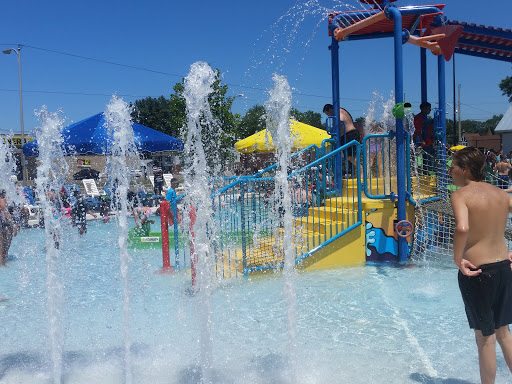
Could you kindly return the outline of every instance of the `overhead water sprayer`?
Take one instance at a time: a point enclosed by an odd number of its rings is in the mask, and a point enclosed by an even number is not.
[[[412,107],[411,103],[407,102],[403,102],[405,103],[399,103],[395,104],[392,110],[392,113],[395,118],[402,119],[410,112]]]

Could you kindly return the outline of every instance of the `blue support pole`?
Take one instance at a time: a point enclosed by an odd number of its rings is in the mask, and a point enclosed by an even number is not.
[[[386,16],[394,21],[394,55],[395,77],[395,103],[403,103],[403,56],[402,47],[403,43],[402,22],[402,15],[399,9],[393,6],[388,6],[386,9]],[[403,119],[396,118],[396,145],[397,167],[397,198],[398,202],[397,213],[397,221],[406,220],[406,189],[405,180],[406,176],[405,163],[405,139],[403,123]],[[403,263],[407,261],[408,251],[408,244],[406,238],[398,237],[398,259],[399,263]]]
[[[340,108],[340,98],[339,75],[339,43],[333,36],[330,48],[331,52],[332,82],[332,92],[334,113],[333,130],[335,133],[334,139],[336,140],[335,149],[341,147],[341,141],[339,129],[340,125],[340,116],[339,112]],[[335,157],[335,181],[337,190],[341,191],[342,181],[342,173],[341,152]]]
[[[421,75],[421,102],[427,102],[428,100],[427,79],[427,77],[426,48],[420,48],[420,53]]]
[[[245,188],[247,184],[245,183],[241,183],[240,193],[241,211],[241,232],[242,240],[241,238],[242,244],[242,257],[243,269],[244,277],[248,277],[247,259],[245,229],[245,215],[244,196]]]
[[[179,244],[179,239],[178,218],[177,205],[176,196],[173,196],[170,203],[170,207],[172,211],[174,216],[173,225],[174,238],[175,258],[175,269],[179,269],[180,267]]]
[[[438,91],[439,113],[439,121],[438,128],[436,128],[436,139],[440,141],[441,145],[438,145],[437,158],[439,160],[438,167],[438,173],[439,183],[441,190],[446,191],[447,179],[448,179],[446,165],[445,167],[446,161],[446,108],[445,63],[444,55],[438,55]]]

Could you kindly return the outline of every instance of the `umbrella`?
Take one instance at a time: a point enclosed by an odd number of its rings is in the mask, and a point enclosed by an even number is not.
[[[83,169],[79,171],[73,175],[74,180],[94,179],[99,179],[100,172],[94,169],[88,169]]]
[[[99,113],[95,115],[64,128],[62,133],[63,139],[63,149],[65,154],[100,154],[104,155],[109,153],[109,143],[111,140],[111,135],[109,135],[104,113]],[[136,147],[138,151],[143,152],[176,151],[183,151],[183,142],[178,139],[137,123],[132,123]],[[25,156],[34,156],[38,155],[38,146],[37,139],[22,146]]]
[[[292,150],[298,150],[314,144],[319,148],[324,140],[332,137],[324,130],[290,119],[290,130],[293,141]],[[238,152],[245,153],[258,153],[275,152],[276,147],[269,131],[265,129],[235,143],[235,147]]]

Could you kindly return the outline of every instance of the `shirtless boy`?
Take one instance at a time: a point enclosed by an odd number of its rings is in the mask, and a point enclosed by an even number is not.
[[[508,170],[512,169],[512,165],[507,161],[507,159],[502,156],[501,158],[500,156],[500,161],[496,164],[496,168],[498,173],[498,187],[502,189],[508,189],[509,182],[510,180],[508,174]]]
[[[512,323],[512,270],[504,237],[505,227],[508,213],[512,211],[512,198],[505,191],[480,181],[485,177],[485,158],[476,148],[468,147],[454,153],[450,173],[455,185],[462,187],[451,195],[451,202],[455,216],[456,227],[454,237],[454,262],[459,267],[458,280],[470,328],[474,329],[478,349],[481,383],[494,383],[496,372],[496,356],[495,345],[497,340],[502,350],[506,362],[512,373],[512,337],[508,324]]]
[[[343,108],[340,108],[340,121],[345,124],[340,124],[339,132],[340,140],[340,145],[344,146],[343,145],[353,140],[361,142],[362,138],[359,132],[355,126],[351,115],[348,111]],[[356,149],[353,147],[349,147],[346,152],[346,155],[349,163],[348,165],[351,170],[353,166],[353,159],[356,155]],[[334,108],[332,104],[326,104],[323,108],[324,114],[330,117],[334,116]],[[361,173],[362,171],[362,165],[361,167]]]

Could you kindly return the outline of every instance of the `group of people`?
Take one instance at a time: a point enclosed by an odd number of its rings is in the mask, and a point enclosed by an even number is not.
[[[488,150],[490,151],[485,151],[486,165],[487,174],[496,176],[496,185],[500,188],[505,190],[509,189],[510,182],[512,178],[512,169],[510,152],[508,157],[504,155],[502,151],[496,152],[492,150]]]
[[[144,206],[143,202],[132,192],[129,192],[128,200],[135,223],[135,230],[134,232],[136,236],[149,236],[151,225],[156,221],[150,217],[153,212],[151,208],[147,206]],[[174,177],[171,181],[171,187],[167,190],[165,200],[169,201],[172,205],[176,201],[177,195],[176,191],[179,186],[179,181]],[[155,211],[155,215],[160,215],[160,207],[157,207]],[[169,214],[166,216],[171,217],[173,210],[171,205]]]
[[[54,218],[59,219],[66,220],[73,226],[77,228],[79,234],[82,235],[87,232],[87,224],[86,215],[89,214],[96,218],[97,214],[92,209],[91,205],[86,200],[79,190],[73,190],[69,193],[63,188],[57,194],[54,189],[50,189],[46,192],[46,196],[52,208],[52,211]]]
[[[431,105],[428,101],[420,104],[420,113],[414,116],[414,126],[413,139],[415,144],[422,149],[425,155],[423,158],[425,168],[430,170],[433,164],[434,144],[434,135],[433,122],[429,115],[431,111]],[[363,124],[356,125],[351,115],[345,108],[340,108],[340,123],[339,133],[341,146],[354,140],[361,142],[365,135]],[[383,167],[382,150],[380,140],[369,140],[369,163],[372,168],[376,168],[375,174],[382,177],[383,171]],[[355,147],[348,147],[346,153],[347,172],[343,173],[350,173],[354,168]],[[369,124],[367,134],[377,134],[386,132],[377,121],[373,121]],[[330,117],[334,116],[334,108],[332,104],[326,104],[323,108],[323,113]]]

